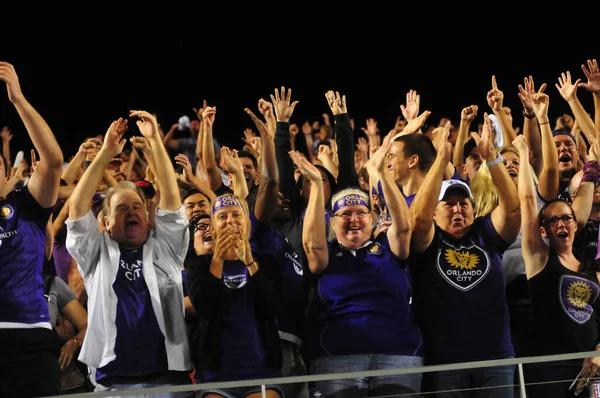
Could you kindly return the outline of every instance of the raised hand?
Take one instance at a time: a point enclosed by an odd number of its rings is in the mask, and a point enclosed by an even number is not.
[[[479,152],[484,159],[484,160],[489,161],[496,159],[496,152],[492,138],[492,123],[488,116],[487,111],[484,115],[484,122],[481,134],[474,132],[470,133],[475,140]]]
[[[184,176],[185,177],[188,182],[189,180],[189,176],[193,176],[194,174],[193,169],[189,161],[189,158],[185,155],[180,153],[176,155],[174,159],[176,164],[182,167]]]
[[[158,137],[160,138],[157,121],[155,117],[150,113],[146,111],[140,110],[131,110],[129,117],[137,117],[140,119],[135,122],[144,137],[149,140]]]
[[[568,102],[576,96],[577,89],[581,79],[577,79],[574,83],[571,80],[571,75],[569,71],[565,72],[567,73],[563,72],[560,77],[559,75],[558,83],[555,85],[562,97]]]
[[[12,64],[5,62],[0,62],[0,79],[6,83],[7,91],[9,99],[13,104],[24,99],[23,93],[22,93],[18,77],[14,68]]]
[[[122,137],[128,128],[128,120],[121,117],[120,118],[112,122],[107,131],[104,138],[101,150],[107,152],[111,158],[116,156],[121,153],[126,142],[126,139]]]
[[[386,160],[387,154],[391,146],[394,135],[394,131],[393,130],[385,136],[380,147],[371,155],[370,161],[375,170],[380,173],[383,172],[387,164]]]
[[[299,101],[291,101],[291,96],[292,90],[288,88],[287,93],[285,88],[283,85],[281,88],[281,94],[276,87],[273,94],[270,95],[272,104],[274,108],[277,121],[289,122],[295,108]]]
[[[296,151],[290,151],[289,154],[293,162],[298,168],[302,174],[308,178],[312,182],[321,181],[321,174],[316,166],[309,162],[306,158]]]
[[[195,113],[200,121],[202,121],[203,115],[204,110],[207,108],[207,101],[205,98],[203,101],[203,104],[201,108],[192,108]]]
[[[503,92],[499,90],[497,84],[495,76],[492,76],[492,89],[488,92],[486,97],[488,104],[492,110],[496,113],[497,112],[501,112],[503,107],[503,100],[504,96]]]
[[[333,114],[336,115],[347,113],[347,106],[346,99],[345,95],[341,96],[339,92],[335,92],[331,90],[326,92],[325,96],[327,100],[329,106]]]
[[[366,121],[366,127],[361,127],[361,129],[369,138],[369,136],[373,137],[377,135],[378,131],[379,131],[377,127],[377,121],[373,118],[367,118]]]
[[[519,135],[512,141],[512,145],[517,149],[520,154],[525,153],[529,153],[529,147],[525,138],[523,135]]]
[[[582,87],[591,92],[596,93],[600,93],[600,70],[597,63],[596,59],[587,61],[587,69],[585,64],[581,65],[582,70],[587,79],[587,82],[582,82],[578,84],[578,87]]]
[[[289,129],[290,138],[294,139],[296,137],[300,130],[297,124],[295,123],[291,123]]]
[[[150,146],[147,139],[145,137],[135,136],[134,136],[130,138],[130,140],[131,144],[137,149],[145,153],[147,153],[151,151]]]
[[[229,173],[234,174],[239,173],[243,173],[242,166],[238,156],[237,151],[233,150],[226,146],[221,146],[221,161],[224,167]]]
[[[519,84],[518,87],[519,91],[518,96],[523,106],[526,113],[531,114],[533,111],[532,96],[536,93],[533,79],[532,75],[524,78],[524,87]],[[546,88],[546,83],[544,83],[540,86],[539,93],[543,93]]]
[[[477,105],[471,105],[462,109],[461,114],[461,120],[462,120],[468,124],[471,124],[477,115],[478,107]]]
[[[547,116],[548,109],[549,103],[549,96],[541,91],[541,90],[531,96],[531,101],[533,110],[535,113],[537,118],[540,119],[543,117]]]
[[[312,135],[312,131],[313,131],[311,124],[307,121],[305,121],[302,125],[302,133],[305,135]]]
[[[214,123],[216,115],[217,108],[215,107],[206,106],[203,111],[201,120],[203,121],[204,125],[210,128],[214,125]]]
[[[357,150],[361,151],[363,153],[368,156],[369,146],[367,139],[364,137],[360,137],[358,138],[358,142],[356,145]]]
[[[408,122],[407,124],[402,131],[402,135],[407,134],[411,134],[416,132],[420,130],[431,113],[429,110],[425,110],[417,117]]]
[[[420,101],[420,97],[415,90],[410,90],[406,95],[406,106],[402,104],[400,106],[401,111],[404,118],[409,122],[413,119],[416,118],[419,113]]]
[[[9,127],[8,126],[4,126],[0,132],[0,136],[4,142],[10,142],[13,137],[13,135]]]

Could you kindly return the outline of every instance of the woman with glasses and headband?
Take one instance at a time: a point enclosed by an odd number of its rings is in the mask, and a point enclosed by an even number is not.
[[[538,212],[536,191],[531,168],[521,168],[518,178],[518,192],[521,203],[522,229],[522,249],[532,306],[531,355],[547,355],[593,351],[598,347],[599,340],[597,311],[600,310],[598,299],[600,288],[596,269],[592,261],[580,261],[573,252],[573,242],[578,228],[576,216],[570,204],[558,198],[547,201]],[[571,360],[526,364],[525,376],[528,386],[528,397],[565,397],[572,396],[568,386],[582,368],[582,360]],[[598,183],[598,174],[595,167],[588,167],[583,173],[580,190],[586,185],[592,190]],[[581,377],[595,376],[600,366],[600,357],[583,360],[584,370]],[[521,155],[521,163],[527,161],[528,147],[522,135],[514,141]]]
[[[310,181],[311,187],[302,236],[310,271],[318,276],[315,297],[311,305],[308,326],[308,342],[311,361],[311,374],[319,374],[422,366],[421,347],[421,334],[414,322],[410,306],[411,284],[405,262],[408,255],[410,242],[410,214],[403,196],[389,174],[384,171],[385,155],[390,146],[391,134],[383,140],[382,146],[370,157],[376,171],[372,178],[380,180],[393,223],[386,232],[373,237],[374,219],[370,210],[367,194],[358,188],[348,188],[333,194],[331,202],[333,216],[330,221],[331,241],[326,239],[326,225],[322,210],[325,205],[322,178],[317,168],[302,157],[291,154],[294,161]],[[421,373],[400,375],[316,381],[313,393],[325,397],[342,397],[346,398],[403,394],[416,394],[420,391]]]

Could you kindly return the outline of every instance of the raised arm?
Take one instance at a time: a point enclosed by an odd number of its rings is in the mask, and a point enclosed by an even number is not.
[[[205,172],[212,191],[217,191],[223,184],[220,171],[216,161],[213,142],[213,126],[216,115],[216,107],[207,106],[203,111],[202,118],[203,127],[201,130],[202,136],[198,138],[202,140],[202,156],[201,156]]]
[[[243,167],[237,155],[237,150],[233,150],[226,146],[222,146],[220,151],[221,155],[221,160],[224,166],[224,167],[231,176],[231,187],[236,196],[237,196],[241,199],[246,199],[249,193],[248,188],[243,171]]]
[[[568,71],[562,73],[556,86],[561,95],[567,102],[582,132],[588,136],[597,136],[596,130],[594,122],[583,107],[577,95],[577,89],[581,79],[578,79],[574,82],[572,82],[570,72]]]
[[[309,268],[313,274],[319,274],[325,271],[328,264],[329,256],[326,235],[326,228],[325,219],[323,211],[325,207],[322,177],[318,169],[306,159],[294,152],[290,152],[291,157],[300,170],[310,181],[310,191],[309,198],[303,223],[302,236],[302,242],[307,258]]]
[[[2,153],[6,162],[5,168],[8,172],[12,167],[12,163],[10,147],[10,142],[13,138],[13,134],[8,126],[4,126],[0,132],[0,137],[2,140]]]
[[[487,97],[487,101],[494,114],[498,119],[504,135],[504,143],[511,142],[516,138],[516,134],[508,117],[504,109],[503,101],[504,95],[502,91],[498,89],[498,87],[495,76],[492,76],[492,89],[488,92]]]
[[[540,232],[540,225],[538,219],[537,196],[533,174],[530,167],[523,167],[519,169],[518,180],[518,193],[521,209],[522,252],[525,266],[526,275],[528,279],[540,272],[545,266],[548,258],[549,252],[548,246],[543,242]],[[512,143],[519,152],[520,162],[524,166],[528,163],[529,149],[523,136],[518,136]]]
[[[594,122],[596,129],[596,137],[598,140],[598,134],[600,131],[600,70],[596,59],[587,60],[587,69],[585,64],[580,65],[587,79],[587,82],[581,82],[577,85],[593,93],[594,109]]]
[[[558,155],[552,135],[548,114],[549,99],[548,95],[542,92],[542,87],[540,90],[532,96],[532,105],[540,126],[542,149],[542,168],[539,175],[538,191],[542,199],[547,200],[554,198],[558,195],[559,184]]]
[[[278,122],[288,122],[298,101],[291,102],[291,89],[288,89],[286,94],[285,87],[281,87],[281,94],[278,89],[274,89],[274,95],[271,95],[272,107],[266,106],[266,101],[260,100],[258,105],[260,110],[262,104],[264,110],[263,114],[267,120],[268,126],[257,117],[253,112],[248,109],[244,109],[252,119],[262,139],[263,144],[262,153],[260,160],[260,182],[257,194],[257,200],[254,210],[254,214],[257,219],[262,222],[268,222],[277,207],[277,199],[279,191],[279,173],[275,150],[275,136]]]
[[[371,157],[376,180],[381,182],[383,193],[386,200],[386,206],[391,219],[391,225],[386,232],[390,246],[391,251],[400,259],[405,259],[409,256],[411,225],[411,219],[409,209],[403,196],[399,189],[397,184],[393,181],[392,174],[386,171],[386,156],[392,143],[393,131],[386,135],[381,145]]]
[[[12,64],[5,62],[0,62],[0,80],[5,81],[9,99],[17,111],[27,131],[36,151],[40,154],[40,158],[36,170],[31,176],[27,185],[29,191],[35,200],[44,208],[52,207],[57,200],[63,163],[63,154],[49,126],[42,117],[26,99],[22,93],[18,77]]]
[[[166,149],[160,136],[156,119],[153,115],[146,111],[140,110],[132,110],[129,116],[139,118],[136,123],[140,131],[148,142],[153,156],[156,169],[156,176],[160,193],[160,201],[157,207],[161,210],[175,211],[181,207],[181,198],[173,166]]]
[[[466,174],[462,172],[464,147],[465,143],[470,139],[470,126],[477,115],[478,107],[477,105],[471,105],[462,109],[459,127],[454,149],[452,162],[455,169],[459,171],[460,176],[464,181],[466,178]]]
[[[89,210],[91,201],[102,178],[106,168],[110,161],[122,151],[126,141],[122,136],[128,130],[127,119],[119,118],[111,123],[106,133],[101,149],[84,173],[70,197],[69,210],[69,220],[77,220],[84,216]]]
[[[335,139],[337,147],[338,163],[338,168],[339,172],[337,180],[339,190],[353,186],[358,186],[358,177],[354,165],[354,142],[353,131],[348,113],[346,95],[340,96],[339,92],[334,92],[329,90],[325,95],[330,108],[334,116],[334,121]]]
[[[542,169],[543,163],[542,145],[539,126],[533,106],[532,98],[536,93],[533,78],[534,77],[531,76],[524,78],[524,86],[520,85],[518,87],[519,91],[518,96],[523,106],[523,113],[524,119],[523,130],[523,134],[532,153],[534,157],[527,162],[533,167],[536,174],[539,178]],[[546,83],[543,83],[539,90],[540,94],[544,92],[546,88]]]
[[[491,121],[485,113],[484,118],[484,125],[480,137],[478,133],[473,133],[473,136],[476,141],[478,150],[488,166],[490,174],[498,195],[498,204],[491,213],[491,220],[498,234],[507,242],[512,243],[518,236],[521,221],[520,214],[520,205],[516,187],[501,159],[501,155],[497,154],[491,135]]]
[[[426,250],[433,240],[435,230],[434,225],[434,214],[437,205],[445,170],[450,160],[452,147],[448,140],[451,124],[448,120],[441,133],[440,144],[437,148],[437,154],[436,159],[427,174],[420,189],[416,195],[410,207],[411,219],[411,243],[410,250],[414,253],[420,253]]]

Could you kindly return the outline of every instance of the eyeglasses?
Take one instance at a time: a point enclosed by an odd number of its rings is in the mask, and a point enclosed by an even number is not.
[[[570,214],[565,214],[565,215],[546,218],[543,222],[543,224],[548,225],[546,226],[552,227],[558,224],[559,221],[563,221],[564,224],[571,224],[574,220],[575,219],[574,215]]]
[[[195,225],[195,230],[199,230],[203,231],[208,229],[210,225],[209,223],[199,223]]]
[[[356,214],[357,217],[361,219],[366,217],[366,216],[370,215],[370,212],[364,211],[348,211],[337,214],[334,214],[334,217],[339,217],[343,219],[347,220],[351,219],[353,214]]]

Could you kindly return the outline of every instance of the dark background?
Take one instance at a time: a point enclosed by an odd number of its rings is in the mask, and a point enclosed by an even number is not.
[[[555,88],[560,72],[570,71],[575,78],[585,79],[580,67],[587,59],[600,58],[599,46],[595,42],[564,50],[557,41],[544,40],[545,45],[531,41],[527,46],[516,40],[502,40],[494,44],[465,43],[466,38],[459,34],[438,34],[431,43],[405,43],[403,34],[379,36],[375,30],[370,34],[350,35],[340,42],[300,35],[277,42],[273,37],[239,33],[232,39],[213,40],[209,37],[162,39],[138,43],[124,39],[85,39],[82,45],[75,35],[38,39],[31,43],[0,47],[0,60],[12,63],[17,71],[24,95],[49,123],[62,147],[66,159],[73,155],[85,137],[104,133],[114,119],[127,116],[131,109],[141,109],[156,113],[165,132],[183,114],[194,117],[192,108],[201,106],[203,99],[218,109],[214,129],[215,136],[222,144],[237,148],[242,146],[243,129],[254,126],[242,108],[248,107],[257,113],[258,98],[268,99],[275,87],[292,88],[292,99],[300,101],[291,120],[298,124],[321,119],[321,114],[329,111],[324,95],[330,89],[346,95],[350,115],[355,119],[357,131],[370,116],[375,118],[381,131],[386,132],[392,128],[408,91],[414,88],[421,97],[421,111],[427,109],[433,112],[426,123],[437,125],[441,117],[448,117],[458,126],[461,108],[473,104],[479,105],[478,123],[489,110],[484,96],[491,87],[491,76],[496,75],[499,87],[505,93],[505,105],[512,109],[516,126],[523,124],[517,86],[525,76],[532,75],[538,88],[545,81],[550,99],[550,118],[553,124],[557,117],[571,110]],[[0,124],[9,126],[15,135],[11,145],[12,158],[20,150],[24,150],[27,157],[32,146],[26,132],[6,94],[3,83],[0,87]],[[578,94],[588,112],[593,113],[592,95],[581,88]],[[140,134],[135,125],[131,123],[128,136]]]

